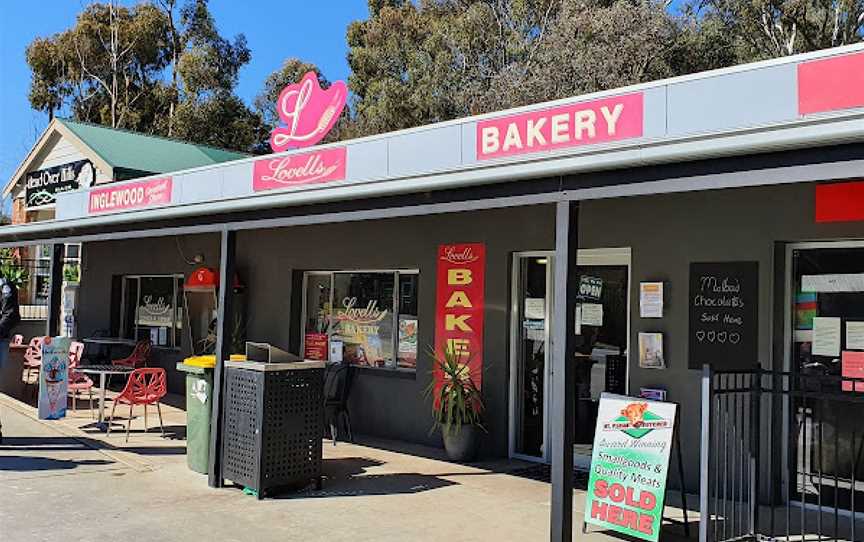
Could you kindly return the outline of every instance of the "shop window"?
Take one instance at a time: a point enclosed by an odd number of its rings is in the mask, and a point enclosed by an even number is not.
[[[155,346],[179,347],[181,342],[182,323],[183,319],[182,298],[183,275],[162,275],[158,276],[123,276],[121,337],[137,340],[150,339]]]
[[[306,359],[326,360],[372,367],[415,370],[417,357],[418,308],[418,273],[414,271],[338,272],[309,272],[304,275],[303,354]]]

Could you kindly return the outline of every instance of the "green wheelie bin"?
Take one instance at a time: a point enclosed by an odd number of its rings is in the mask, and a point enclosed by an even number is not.
[[[213,382],[213,368],[181,363],[177,363],[177,369],[186,373],[186,404],[187,426],[186,430],[187,464],[190,469],[196,472],[204,474],[208,474],[212,386]]]

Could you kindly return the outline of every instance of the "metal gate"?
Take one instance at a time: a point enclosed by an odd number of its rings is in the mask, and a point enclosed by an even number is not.
[[[797,374],[756,369],[748,371],[714,371],[705,365],[702,382],[702,425],[700,479],[700,542],[719,542],[752,540],[801,541],[864,541],[864,381],[823,374]]]

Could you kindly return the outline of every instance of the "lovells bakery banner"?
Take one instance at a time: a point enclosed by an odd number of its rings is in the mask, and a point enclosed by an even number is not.
[[[587,523],[642,539],[656,542],[659,538],[663,514],[668,467],[674,431],[677,405],[668,403],[604,393],[600,397],[586,502],[585,517]]]
[[[437,260],[436,312],[435,323],[435,351],[441,357],[447,349],[458,355],[468,367],[469,373],[477,387],[481,388],[483,357],[484,293],[485,275],[485,245],[481,243],[439,245]],[[434,373],[436,384],[440,384],[442,375],[436,366]]]

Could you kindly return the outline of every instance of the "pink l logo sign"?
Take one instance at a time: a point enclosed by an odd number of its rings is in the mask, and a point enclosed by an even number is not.
[[[347,97],[347,87],[343,81],[334,82],[326,91],[321,89],[314,71],[310,71],[304,75],[300,83],[290,85],[283,89],[277,102],[277,110],[284,127],[277,127],[271,132],[270,144],[274,152],[280,152],[292,148],[300,148],[316,144],[330,131],[344,108]]]

